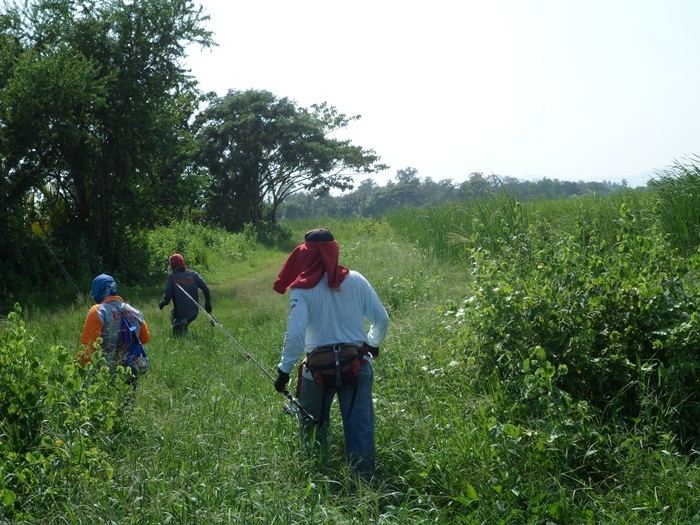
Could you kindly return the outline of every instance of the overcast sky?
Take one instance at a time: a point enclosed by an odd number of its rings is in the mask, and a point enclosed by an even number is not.
[[[347,114],[363,115],[345,133],[354,143],[375,150],[390,169],[374,178],[381,184],[394,177],[397,169],[415,166],[421,178],[464,180],[470,172],[479,171],[522,178],[556,178],[568,180],[639,180],[639,176],[700,152],[700,1],[692,0],[510,0],[415,1],[253,0],[199,0],[212,19],[207,23],[219,45],[209,50],[192,49],[188,64],[203,90],[223,94],[230,89],[266,89],[281,97],[288,96],[303,106],[325,101]]]

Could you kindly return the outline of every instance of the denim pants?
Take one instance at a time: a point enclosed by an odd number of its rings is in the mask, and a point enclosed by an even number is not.
[[[361,367],[357,386],[344,386],[339,389],[325,390],[312,380],[300,376],[299,402],[321,425],[315,425],[301,418],[302,433],[307,445],[313,440],[324,449],[327,444],[330,408],[334,397],[338,396],[343,423],[346,456],[350,467],[365,478],[369,478],[374,474],[375,458],[374,416],[372,398],[373,372],[371,363],[365,361]]]

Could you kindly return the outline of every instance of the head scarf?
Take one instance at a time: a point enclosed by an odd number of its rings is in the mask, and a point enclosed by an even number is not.
[[[186,267],[184,258],[180,253],[175,253],[169,257],[169,265],[172,270],[183,268],[184,270]]]
[[[117,290],[117,286],[115,280],[109,275],[105,274],[101,274],[93,279],[91,292],[92,296],[96,303],[101,303],[107,296],[116,294]]]
[[[328,284],[331,289],[339,288],[341,283],[349,272],[348,268],[338,265],[339,246],[330,233],[324,230],[327,234],[317,234],[318,230],[314,230],[305,236],[305,242],[297,246],[284,263],[273,286],[274,290],[283,295],[288,288],[311,288],[318,285],[325,272],[328,276]],[[327,239],[331,240],[308,240],[320,238]]]

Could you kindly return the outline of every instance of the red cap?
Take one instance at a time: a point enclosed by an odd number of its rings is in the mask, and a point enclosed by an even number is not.
[[[182,268],[186,267],[184,258],[181,254],[178,253],[172,254],[169,259],[169,264],[172,269]]]

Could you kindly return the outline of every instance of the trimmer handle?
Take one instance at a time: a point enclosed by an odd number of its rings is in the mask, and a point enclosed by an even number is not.
[[[293,405],[297,407],[304,418],[313,424],[317,424],[317,422],[313,415],[312,415],[301,405],[297,399],[293,397],[286,387],[282,392]]]

